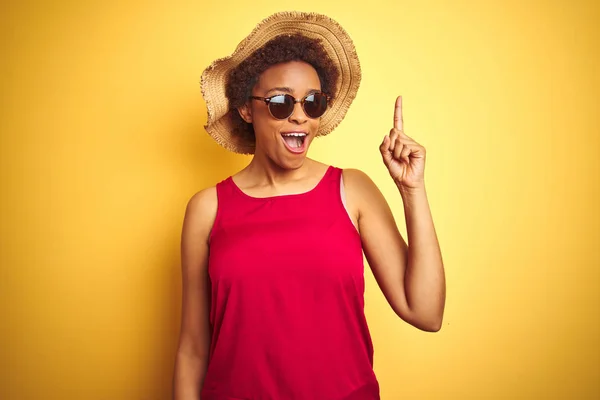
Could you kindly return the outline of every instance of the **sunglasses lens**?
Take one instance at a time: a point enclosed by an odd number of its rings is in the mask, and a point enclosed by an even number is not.
[[[292,113],[294,108],[294,98],[290,95],[287,94],[283,95],[279,95],[272,97],[269,103],[269,108],[270,112],[274,118],[281,119],[285,119],[289,117]]]
[[[306,97],[303,105],[305,112],[309,117],[314,118],[318,118],[322,116],[325,112],[328,106],[327,102],[327,98],[325,94],[321,93],[313,93]]]

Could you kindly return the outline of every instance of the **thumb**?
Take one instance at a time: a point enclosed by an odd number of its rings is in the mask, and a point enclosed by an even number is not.
[[[390,138],[387,134],[379,148],[383,159],[384,164],[385,164],[388,168],[392,160],[392,153],[389,148],[390,144]]]

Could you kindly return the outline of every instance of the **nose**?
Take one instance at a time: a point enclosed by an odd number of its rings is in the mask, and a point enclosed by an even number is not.
[[[293,122],[297,124],[302,124],[306,122],[308,118],[304,111],[304,110],[301,103],[297,102],[298,103],[295,103],[293,111],[289,118],[290,122]]]

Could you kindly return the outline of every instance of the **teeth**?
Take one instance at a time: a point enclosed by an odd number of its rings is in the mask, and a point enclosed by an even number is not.
[[[304,133],[298,133],[294,132],[292,133],[286,133],[282,135],[285,136],[300,137],[304,137],[307,135]]]

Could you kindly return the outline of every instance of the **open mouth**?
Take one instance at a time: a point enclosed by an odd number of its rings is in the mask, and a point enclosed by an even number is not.
[[[282,137],[285,144],[288,149],[289,150],[294,153],[300,153],[304,152],[307,135],[305,132],[285,132],[287,133],[282,133]]]

